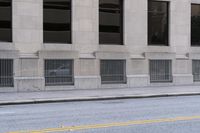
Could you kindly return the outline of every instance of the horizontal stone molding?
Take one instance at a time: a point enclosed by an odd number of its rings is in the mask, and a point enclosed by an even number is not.
[[[8,59],[14,59],[19,58],[19,51],[17,50],[0,50],[0,59],[5,59],[3,58]]]
[[[102,78],[99,76],[74,76],[75,80],[77,78]]]
[[[126,59],[130,58],[130,56],[128,52],[109,52],[111,51],[104,52],[99,51],[95,52],[95,54],[96,58],[101,59]]]
[[[189,59],[189,55],[187,54],[176,54],[176,59],[179,60],[188,60]]]
[[[130,57],[131,59],[136,60],[144,60],[145,58],[145,54],[144,53],[142,54],[131,54]]]
[[[93,54],[95,53],[85,53],[87,54],[81,53],[79,56],[80,59],[96,59],[95,55]]]
[[[182,76],[189,76],[193,77],[193,75],[191,74],[174,74],[172,75],[177,77]]]
[[[77,51],[63,51],[57,50],[59,51],[56,50],[54,51],[39,51],[39,58],[46,59],[72,59],[79,58],[79,52]]]
[[[149,75],[144,75],[146,74],[142,75],[127,75],[127,78],[135,78],[139,77],[140,78],[145,77],[149,77]]]
[[[200,52],[198,53],[189,53],[189,59],[200,60]]]
[[[38,53],[20,53],[19,58],[24,59],[38,59],[39,58]]]
[[[14,77],[15,80],[44,80],[46,78],[42,77]]]
[[[176,53],[164,52],[145,52],[145,58],[150,59],[171,59],[171,60],[176,58]]]

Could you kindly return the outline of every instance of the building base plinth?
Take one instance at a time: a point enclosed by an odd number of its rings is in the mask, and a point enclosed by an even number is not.
[[[100,76],[75,76],[75,88],[82,89],[94,89],[99,88],[101,84],[99,83],[101,83],[100,78]]]
[[[147,75],[131,75],[127,76],[127,82],[129,87],[144,87],[149,85],[149,76]]]
[[[176,74],[173,76],[174,84],[177,85],[188,85],[193,84],[193,75],[189,74]]]
[[[40,77],[18,77],[14,78],[15,83],[15,87],[18,92],[22,92],[33,91],[44,91],[44,78]]]

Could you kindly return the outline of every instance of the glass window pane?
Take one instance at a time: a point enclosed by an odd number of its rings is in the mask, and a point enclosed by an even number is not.
[[[12,42],[12,4],[11,0],[0,0],[0,42]]]
[[[156,1],[149,0],[148,7],[148,44],[151,45],[168,45],[168,2]]]
[[[191,11],[191,42],[193,46],[200,46],[200,5],[194,4],[192,4]]]
[[[102,44],[123,44],[123,34],[122,36],[123,28],[123,4],[122,0],[100,0],[99,3],[99,43]]]
[[[71,43],[71,0],[44,0],[44,17],[43,15],[44,23],[43,27],[44,29],[44,42],[47,43]]]

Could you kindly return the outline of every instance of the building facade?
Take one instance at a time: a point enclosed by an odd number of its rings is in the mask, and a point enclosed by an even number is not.
[[[184,85],[199,84],[200,78],[200,0],[0,0],[0,92],[27,91],[61,90],[76,89],[115,88],[121,87],[125,87],[129,88],[136,87],[164,85]]]

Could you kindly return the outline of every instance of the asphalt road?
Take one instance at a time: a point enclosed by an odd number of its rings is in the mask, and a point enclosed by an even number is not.
[[[81,102],[59,103],[40,104],[20,105],[0,106],[0,133],[60,133],[130,133],[200,133],[200,96],[191,96],[187,97],[177,97],[157,98],[137,99],[117,100],[99,101]]]

